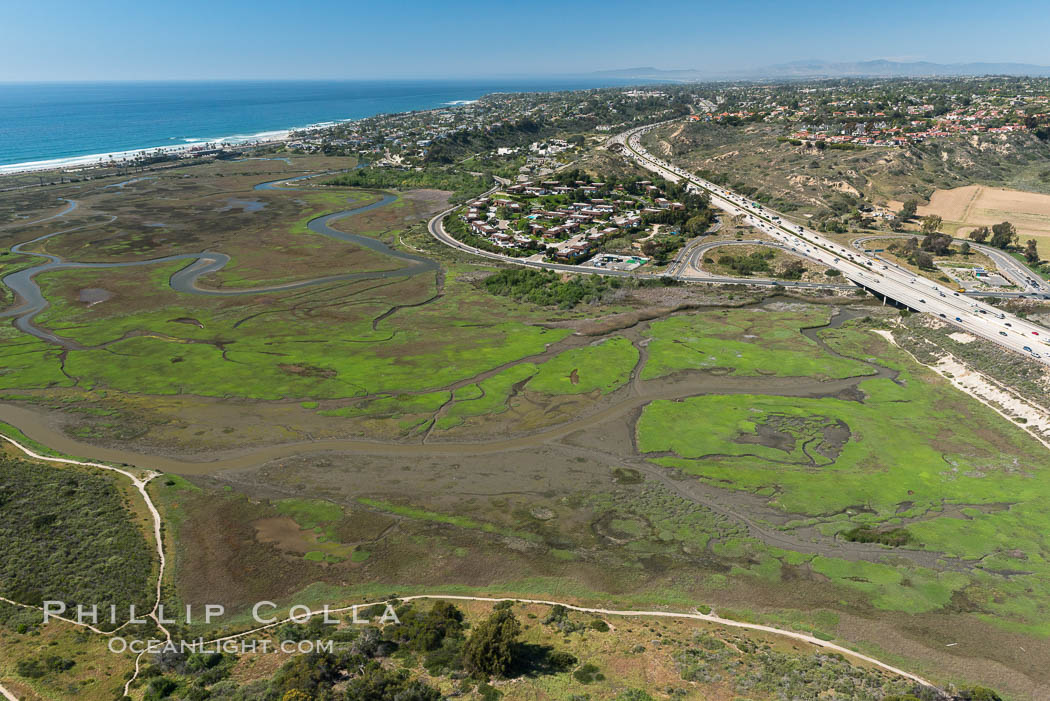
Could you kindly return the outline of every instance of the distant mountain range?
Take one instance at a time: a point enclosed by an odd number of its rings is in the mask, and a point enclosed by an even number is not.
[[[671,81],[777,79],[827,78],[854,77],[912,77],[1005,75],[1050,77],[1050,66],[1007,62],[999,63],[984,62],[949,64],[942,64],[925,61],[907,62],[880,60],[853,62],[831,62],[819,60],[804,60],[758,68],[720,71],[700,69],[668,70],[646,67],[599,71],[595,75],[628,79]]]

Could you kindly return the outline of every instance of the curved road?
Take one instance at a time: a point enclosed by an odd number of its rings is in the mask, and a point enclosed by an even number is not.
[[[1050,330],[944,286],[912,273],[859,253],[852,253],[843,246],[810,229],[783,219],[780,214],[732,191],[687,172],[683,169],[649,153],[640,143],[640,135],[671,121],[636,128],[612,138],[609,143],[621,145],[626,156],[645,168],[673,182],[684,181],[694,191],[707,193],[713,205],[735,216],[742,216],[751,224],[790,246],[792,250],[840,271],[847,280],[919,312],[929,312],[949,323],[1045,365],[1050,365]]]
[[[756,239],[754,240],[722,240],[706,242],[701,242],[688,248],[688,252],[683,256],[680,264],[683,269],[695,271],[697,276],[708,275],[702,269],[703,254],[710,250],[726,246],[760,245],[781,250],[796,255],[798,251],[793,251],[788,245],[768,240]],[[742,281],[753,282],[757,284],[771,284],[781,286],[791,286],[800,281],[780,280],[775,280],[768,278],[749,278],[738,278]],[[836,283],[801,283],[821,288],[836,289],[857,289],[856,285]],[[689,279],[689,276],[675,276],[681,279]],[[797,256],[805,259],[809,260],[808,256]]]
[[[1005,291],[988,293],[968,291],[963,294],[970,296],[983,296],[1014,297],[1030,295],[1046,299],[1050,297],[1050,286],[1025,266],[1008,254],[999,249],[964,239],[952,239],[958,243],[968,243],[972,249],[981,253],[992,259],[1001,273],[1022,291],[1018,292]],[[875,240],[886,240],[911,238],[919,240],[923,237],[909,231],[896,234],[887,234],[867,235],[852,240],[851,245],[859,251],[865,252],[863,243]],[[897,265],[874,252],[869,252],[871,257],[890,265]]]
[[[495,253],[474,247],[464,243],[455,238],[444,229],[443,220],[459,207],[455,206],[436,215],[428,223],[429,233],[437,240],[446,245],[469,254],[497,261],[531,268],[573,273],[646,279],[657,279],[668,277],[682,281],[724,284],[736,284],[825,289],[857,289],[855,285],[850,285],[737,277],[714,275],[699,271],[693,274],[678,273],[670,275],[603,269],[579,265],[563,264],[532,260]],[[719,240],[716,245],[724,245],[732,242]],[[770,246],[772,242],[761,242]]]

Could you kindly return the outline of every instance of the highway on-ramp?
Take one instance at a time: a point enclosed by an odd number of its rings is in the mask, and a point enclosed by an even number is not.
[[[734,216],[742,216],[749,223],[786,245],[794,252],[838,270],[847,280],[917,311],[930,313],[953,325],[1050,366],[1050,330],[908,271],[857,251],[852,251],[808,228],[785,220],[780,214],[734,192],[690,173],[649,153],[640,143],[641,134],[659,125],[649,125],[631,130],[611,139],[610,144],[622,144],[623,153],[641,166],[674,182],[685,181],[693,190],[708,193],[712,204]]]
[[[969,243],[972,250],[983,254],[992,260],[1001,274],[1021,291],[1002,291],[989,293],[995,296],[1012,297],[1033,295],[1042,298],[1050,298],[1050,285],[1040,279],[1029,269],[1007,253],[994,247],[957,239],[954,241]],[[871,251],[864,246],[865,242],[883,240],[897,240],[909,238],[920,239],[920,235],[910,232],[901,232],[896,234],[879,234],[862,236],[851,241],[852,247],[865,252],[869,252],[872,257],[888,263],[882,256],[877,255],[877,251]],[[975,294],[973,291],[966,294]]]

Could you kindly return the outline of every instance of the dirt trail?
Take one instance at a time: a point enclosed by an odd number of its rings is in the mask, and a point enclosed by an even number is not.
[[[486,597],[435,593],[399,597],[399,601],[434,600],[472,601],[494,603],[506,601],[551,606],[559,606],[579,612],[622,617],[654,617],[699,620],[723,626],[751,630],[778,635],[814,645],[869,664],[927,687],[937,689],[935,685],[921,677],[840,645],[802,633],[754,623],[749,623],[721,617],[714,612],[709,613],[691,612],[620,610],[579,606],[562,601],[508,597]],[[255,628],[204,642],[208,645],[233,640],[276,627],[293,620],[289,617]],[[309,616],[351,612],[374,604],[374,602],[320,610],[310,612]],[[308,615],[297,613],[297,617],[301,622]]]
[[[488,602],[513,601],[551,606],[560,605],[575,611],[611,616],[634,617],[658,617],[701,620],[719,625],[775,634],[804,642],[857,659],[928,687],[934,687],[927,680],[874,658],[810,635],[759,624],[748,623],[720,617],[716,613],[620,610],[584,607],[561,601],[529,599],[479,597],[435,593],[403,597],[404,601],[427,599],[439,599]],[[12,445],[29,457],[42,461],[85,466],[116,472],[128,478],[140,493],[154,520],[154,533],[159,563],[156,591],[157,598],[150,615],[169,641],[173,640],[171,634],[161,623],[157,615],[161,600],[161,587],[166,561],[161,533],[162,524],[161,517],[146,489],[146,485],[161,473],[149,471],[140,477],[120,468],[93,462],[45,456],[0,433],[0,438]],[[287,618],[267,625],[216,639],[207,643],[232,640],[271,628],[291,620]],[[124,690],[125,696],[140,672],[143,652],[136,657],[134,674],[127,680]],[[87,628],[99,634],[112,635],[115,631],[102,631],[89,624],[80,623],[71,619],[61,618],[71,624]],[[355,610],[360,604],[330,610],[337,613]],[[6,699],[19,700],[0,685],[0,691]],[[40,608],[4,599],[7,603],[29,608]],[[323,611],[313,611],[311,615],[320,615]]]
[[[146,490],[147,484],[162,473],[147,470],[143,476],[139,477],[128,471],[115,467],[98,463],[71,459],[45,456],[0,433],[0,438],[13,446],[29,457],[41,461],[90,467],[118,473],[128,478],[140,494],[152,517],[154,528],[153,534],[158,558],[158,571],[155,588],[155,602],[148,616],[152,619],[168,641],[172,640],[171,632],[163,625],[158,615],[158,610],[161,604],[161,589],[166,566],[166,559],[162,534],[162,518]],[[125,683],[124,694],[128,694],[131,684],[138,676],[143,652],[136,657],[135,670],[134,675]],[[106,635],[113,635],[119,628],[113,631],[105,632],[90,625],[78,623],[70,619],[54,616],[65,621],[86,627],[94,632]],[[6,599],[2,600],[6,602],[18,606],[37,609],[43,611],[40,607],[31,606]]]

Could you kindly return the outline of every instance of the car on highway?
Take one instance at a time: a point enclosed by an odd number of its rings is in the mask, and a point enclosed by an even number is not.
[[[1000,335],[1005,337],[1008,334],[1004,331],[1000,331],[999,333]]]

